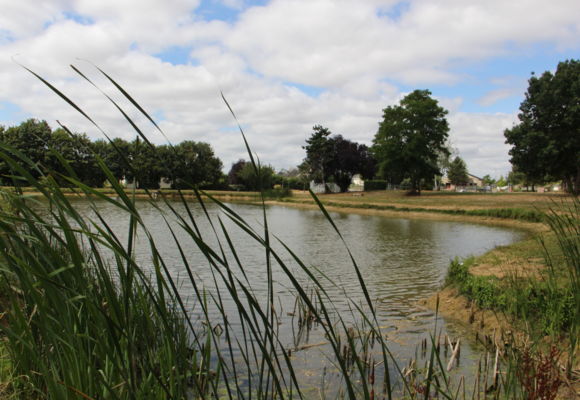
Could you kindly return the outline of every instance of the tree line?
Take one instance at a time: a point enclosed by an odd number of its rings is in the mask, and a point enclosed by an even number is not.
[[[186,189],[194,186],[206,189],[268,190],[277,185],[293,189],[307,189],[307,184],[297,170],[275,172],[272,166],[261,166],[257,175],[251,163],[241,160],[234,163],[228,175],[222,172],[223,164],[208,143],[187,140],[175,145],[154,145],[139,138],[129,141],[119,138],[92,141],[86,134],[71,132],[63,128],[52,129],[47,122],[34,119],[30,119],[15,126],[6,128],[0,125],[0,141],[8,151],[19,152],[35,164],[34,177],[51,176],[61,187],[70,186],[69,176],[91,187],[102,187],[107,178],[103,169],[99,164],[99,159],[110,170],[115,179],[136,185],[136,187],[146,189],[158,189],[162,182],[175,189]],[[9,186],[14,184],[13,173],[5,162],[0,159],[0,185]]]
[[[370,148],[348,140],[339,135],[331,137],[328,129],[319,125],[314,126],[312,134],[304,146],[306,157],[300,167],[309,178],[318,183],[335,182],[345,191],[354,173],[358,173],[367,178],[379,178],[396,185],[407,182],[411,194],[419,194],[422,188],[433,186],[445,172],[451,182],[457,185],[465,185],[469,179],[465,162],[458,156],[450,160],[451,152],[448,143],[449,124],[446,119],[448,111],[441,107],[428,90],[415,90],[403,98],[398,104],[383,109],[383,116]],[[576,194],[580,193],[580,60],[569,60],[559,63],[555,73],[546,71],[539,78],[533,73],[518,116],[520,122],[504,132],[506,143],[512,146],[509,152],[512,171],[508,177],[509,183],[523,183],[531,186],[561,179],[566,190]],[[484,184],[489,185],[496,182],[487,174],[484,178]],[[502,186],[507,183],[502,176],[497,184]]]
[[[335,182],[342,191],[346,191],[354,174],[361,174],[364,179],[374,178],[383,179],[393,184],[398,185],[404,182],[408,183],[411,194],[418,194],[426,184],[432,185],[436,176],[442,175],[442,168],[447,165],[450,152],[447,145],[449,127],[446,118],[447,111],[441,107],[428,90],[415,90],[400,101],[399,105],[389,106],[383,110],[383,119],[370,147],[345,139],[340,135],[332,136],[328,129],[319,125],[314,126],[312,135],[306,141],[306,157],[300,167],[313,180],[320,183]]]
[[[138,183],[140,188],[158,188],[162,178],[173,188],[196,187],[249,190],[271,189],[275,184],[295,189],[306,189],[310,181],[321,183],[336,183],[342,192],[347,190],[354,175],[359,173],[365,179],[381,179],[393,185],[407,184],[412,194],[420,194],[421,190],[436,185],[439,178],[446,173],[453,184],[462,185],[468,183],[467,168],[460,156],[450,161],[451,150],[448,143],[449,127],[446,117],[448,111],[441,107],[428,90],[414,90],[397,104],[383,109],[383,116],[370,147],[333,134],[328,128],[316,124],[304,147],[306,156],[297,169],[278,173],[268,164],[257,169],[244,159],[234,162],[227,176],[222,173],[222,163],[207,142],[184,141],[174,146],[163,145],[155,146],[138,138],[131,142],[120,139],[91,141],[85,134],[73,133],[61,128],[53,131],[46,122],[31,119],[11,128],[0,127],[0,141],[23,154],[38,165],[38,173],[49,173],[62,185],[67,185],[66,174],[72,170],[80,181],[95,187],[103,186],[106,177],[96,161],[101,158],[116,178]],[[507,181],[533,185],[562,179],[566,190],[578,194],[580,190],[580,60],[560,62],[554,74],[548,71],[538,77],[533,73],[518,116],[520,122],[504,132],[506,143],[512,146],[509,152],[512,169]],[[11,184],[11,172],[4,162],[0,162],[0,184]],[[486,175],[485,184],[493,184],[493,179]],[[501,186],[506,183],[502,177],[497,184]]]
[[[580,60],[569,60],[559,63],[555,72],[546,71],[539,77],[532,73],[524,100],[520,105],[518,117],[520,122],[504,132],[506,142],[512,146],[509,152],[514,171],[522,174],[524,182],[530,185],[541,184],[548,181],[562,180],[567,190],[576,194],[580,193]]]
[[[93,187],[102,187],[106,179],[105,173],[99,164],[99,159],[106,165],[116,179],[135,183],[138,188],[157,189],[162,179],[173,188],[183,188],[192,185],[209,188],[218,188],[225,184],[222,169],[222,163],[209,144],[187,140],[173,146],[165,145],[154,145],[137,138],[130,142],[117,137],[111,141],[99,140],[91,141],[85,133],[74,133],[62,128],[52,130],[46,121],[30,119],[16,126],[6,128],[0,125],[0,141],[9,149],[20,152],[36,165],[37,169],[33,172],[37,179],[41,174],[53,177],[60,186],[69,186],[68,176],[72,176],[82,182]],[[0,180],[2,185],[13,185],[12,173],[6,163],[0,161]]]

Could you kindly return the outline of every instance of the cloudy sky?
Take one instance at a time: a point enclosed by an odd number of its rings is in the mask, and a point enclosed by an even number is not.
[[[349,139],[370,144],[384,109],[415,89],[429,89],[449,113],[451,141],[473,174],[498,176],[510,170],[503,131],[514,124],[531,72],[554,70],[560,60],[580,57],[580,0],[409,0],[43,0],[0,0],[0,125],[11,126],[31,117],[46,120],[55,128],[57,119],[72,129],[98,139],[102,134],[20,65],[25,65],[50,81],[89,113],[109,135],[132,140],[136,134],[104,96],[68,66],[74,64],[101,89],[130,108],[92,64],[97,65],[119,82],[157,120],[171,142],[177,143],[185,139],[209,142],[228,170],[234,160],[246,156],[243,142],[219,93],[223,91],[244,129],[252,147],[263,163],[270,163],[277,169],[294,167],[305,157],[301,147],[315,124],[321,124]],[[155,144],[166,140],[132,110]]]

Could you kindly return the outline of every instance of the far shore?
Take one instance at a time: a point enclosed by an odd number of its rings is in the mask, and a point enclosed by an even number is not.
[[[520,220],[512,219],[465,215],[457,215],[434,212],[430,212],[426,209],[420,212],[416,211],[371,209],[334,206],[329,206],[325,205],[325,209],[332,212],[379,216],[390,218],[422,219],[473,223],[509,227],[523,230],[533,234],[546,231],[547,227],[543,223],[522,221]],[[315,210],[319,209],[318,205],[314,203],[268,200],[265,204],[305,209],[310,209]],[[322,201],[324,205],[324,199]]]

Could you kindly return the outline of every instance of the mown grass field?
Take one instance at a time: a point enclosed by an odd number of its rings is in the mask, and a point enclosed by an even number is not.
[[[572,204],[573,197],[564,193],[529,193],[523,192],[517,193],[462,193],[438,191],[423,191],[420,196],[408,196],[406,191],[373,191],[361,193],[345,193],[320,195],[320,199],[324,202],[341,202],[349,204],[391,205],[397,207],[405,207],[452,210],[457,209],[469,210],[480,209],[515,208],[530,210],[540,210],[544,211],[550,208],[561,208],[562,204]],[[310,197],[308,193],[293,191],[294,199],[298,200],[302,199],[306,200]]]
[[[326,206],[331,207],[335,210],[347,212],[372,212],[378,215],[394,215],[404,212],[410,217],[417,217],[423,215],[444,219],[453,216],[454,220],[463,219],[473,221],[477,219],[488,222],[492,219],[506,221],[515,220],[534,223],[543,222],[545,211],[565,212],[573,202],[573,197],[569,195],[560,193],[493,193],[485,194],[423,191],[420,196],[409,196],[403,191],[375,191],[360,193],[325,194],[319,196],[320,201]],[[308,192],[293,191],[292,196],[281,199],[285,204],[306,205],[316,205]],[[539,228],[528,227],[535,231]]]

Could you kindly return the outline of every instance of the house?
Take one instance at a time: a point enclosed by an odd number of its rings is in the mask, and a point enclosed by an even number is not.
[[[139,183],[134,181],[135,180],[130,181],[124,177],[119,182],[124,188],[129,189],[138,189],[139,187]],[[161,178],[159,182],[159,189],[171,189],[172,185],[170,180],[167,178]]]
[[[327,193],[340,193],[340,187],[335,183],[317,183],[311,180],[310,185],[310,190],[316,194]]]
[[[484,186],[483,183],[483,179],[476,176],[468,173],[468,177],[470,181],[468,184],[470,186],[480,187]]]
[[[128,180],[128,179],[124,177],[118,182],[122,185],[121,186],[127,189],[137,189],[138,187],[138,183],[137,183],[133,180]]]
[[[324,193],[339,193],[341,192],[340,188],[338,184],[332,182],[328,183],[317,183],[314,181],[310,181],[310,188],[313,192],[317,194]],[[351,183],[348,188],[349,192],[364,192],[364,181],[361,174],[354,174],[351,180]]]
[[[464,191],[475,191],[479,188],[482,189],[484,185],[483,184],[483,179],[476,176],[468,173],[468,183],[465,185],[454,185],[450,182],[448,177],[444,176],[441,180],[441,182],[445,190]]]
[[[161,178],[159,184],[159,189],[170,189],[172,188],[172,184],[170,179],[168,178]]]
[[[361,174],[354,174],[351,180],[351,183],[348,189],[349,192],[360,192],[364,191],[364,181]]]

